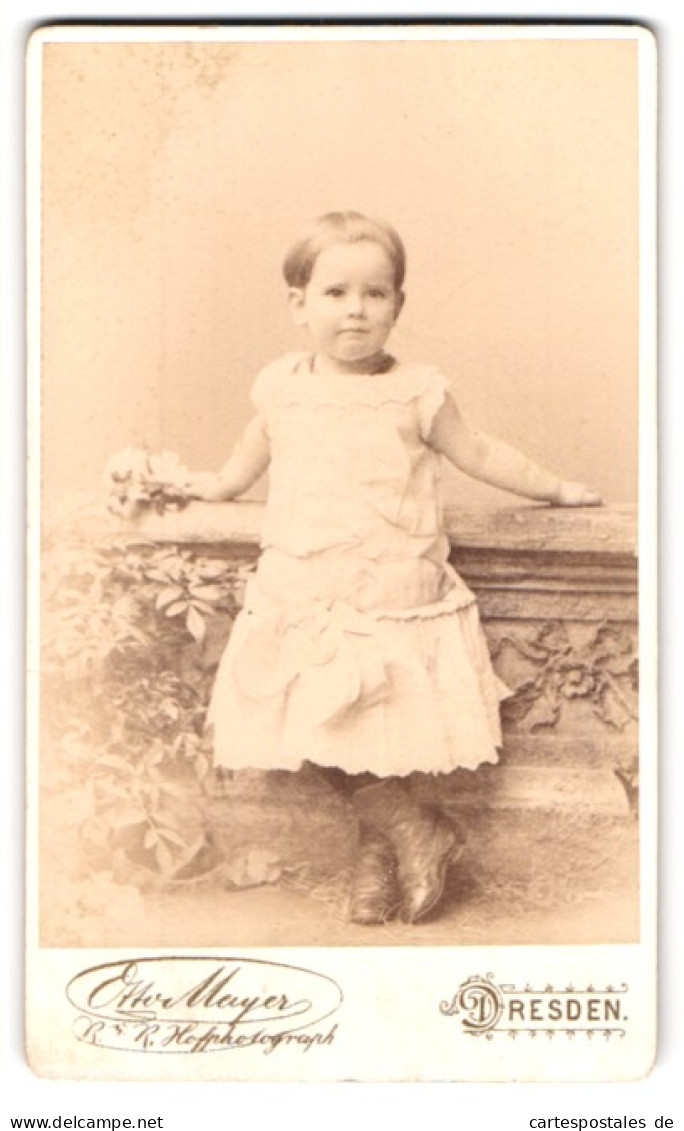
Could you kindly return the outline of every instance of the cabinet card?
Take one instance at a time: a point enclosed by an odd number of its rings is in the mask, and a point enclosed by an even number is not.
[[[27,950],[28,1059],[37,1074],[78,1079],[293,1081],[614,1081],[646,1075],[655,1056],[656,790],[655,591],[655,40],[631,24],[54,25],[35,32],[28,47],[30,478],[29,840]]]

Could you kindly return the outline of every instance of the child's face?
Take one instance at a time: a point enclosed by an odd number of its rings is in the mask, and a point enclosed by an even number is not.
[[[384,247],[368,239],[352,243],[337,243],[327,248],[316,259],[309,282],[305,288],[290,288],[289,299],[295,322],[308,328],[315,351],[329,361],[339,371],[360,371],[381,353],[402,306],[404,295],[395,289],[393,264]]]

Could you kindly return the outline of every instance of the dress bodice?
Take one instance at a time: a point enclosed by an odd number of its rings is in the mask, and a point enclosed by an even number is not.
[[[443,533],[439,485],[441,457],[426,443],[435,414],[444,400],[448,384],[436,369],[425,366],[396,364],[385,373],[325,375],[312,372],[308,355],[290,353],[260,372],[251,395],[264,420],[271,444],[270,489],[262,540],[265,548],[275,548],[298,557],[337,547],[380,561],[427,557],[443,563],[449,550]]]

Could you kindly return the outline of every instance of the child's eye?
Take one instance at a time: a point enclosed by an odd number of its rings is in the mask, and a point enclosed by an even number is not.
[[[388,293],[381,288],[371,288],[368,293],[370,298],[384,299],[388,297]]]
[[[325,289],[325,294],[334,297],[341,297],[344,293],[343,288],[339,287],[330,287]]]

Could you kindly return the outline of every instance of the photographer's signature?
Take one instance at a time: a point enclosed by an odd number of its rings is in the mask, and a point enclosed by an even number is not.
[[[342,991],[333,979],[308,969],[260,960],[235,957],[173,957],[128,959],[80,971],[66,986],[66,996],[78,1013],[73,1025],[77,1040],[99,1047],[124,1051],[195,1053],[251,1048],[269,1054],[284,1047],[307,1052],[316,1047],[332,1045],[338,1025],[328,1021],[342,1003]]]

